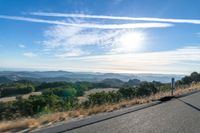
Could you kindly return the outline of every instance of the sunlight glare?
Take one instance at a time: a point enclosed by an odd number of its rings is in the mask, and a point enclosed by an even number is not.
[[[142,47],[142,45],[144,41],[144,34],[141,32],[132,31],[128,31],[122,34],[121,35],[118,40],[118,51],[125,52],[132,52],[139,51]]]

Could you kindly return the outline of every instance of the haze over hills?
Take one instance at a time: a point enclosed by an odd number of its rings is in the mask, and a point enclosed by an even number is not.
[[[118,79],[123,81],[127,81],[131,79],[138,79],[142,81],[158,81],[166,83],[166,82],[170,82],[170,79],[173,77],[177,80],[183,77],[184,75],[163,74],[133,74],[105,73],[94,73],[78,72],[58,71],[0,71],[0,80],[2,80],[2,82],[6,82],[22,80],[42,81],[50,82],[59,81],[68,81],[72,82],[79,81],[89,81],[96,82],[101,81],[107,79]]]

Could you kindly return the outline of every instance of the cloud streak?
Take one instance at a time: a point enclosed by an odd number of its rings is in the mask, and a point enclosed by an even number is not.
[[[116,31],[110,30],[112,31],[93,30],[88,30],[84,28],[56,25],[48,28],[44,33],[44,39],[42,42],[45,48],[50,50],[60,52],[55,54],[57,57],[61,57],[76,56],[87,55],[90,53],[90,49],[86,49],[82,50],[83,48],[88,46],[103,47],[107,47],[113,43],[113,39],[120,34],[120,31]]]
[[[54,54],[58,57],[82,56],[96,54],[96,52],[101,51],[101,54],[112,53],[119,53],[132,53],[136,51],[139,50],[139,46],[138,46],[138,50],[136,46],[141,44],[134,39],[135,35],[136,37],[135,39],[140,39],[144,41],[146,37],[146,33],[143,33],[143,32],[130,29],[128,30],[122,29],[124,30],[96,30],[98,29],[89,30],[84,28],[56,25],[48,28],[44,33],[44,40],[40,42],[42,43],[44,47],[50,51],[59,52],[59,53]],[[124,41],[123,36],[127,37],[125,36],[130,34],[132,39],[133,38],[133,42],[129,42],[126,45],[127,41],[123,42]]]
[[[125,20],[142,21],[146,21],[157,22],[161,22],[178,23],[183,23],[196,24],[200,24],[200,20],[196,19],[181,19],[165,18],[161,18],[145,17],[131,17],[117,16],[113,16],[99,15],[95,15],[79,14],[75,14],[59,13],[55,13],[39,12],[34,12],[30,14],[33,15],[41,16],[58,17],[65,17],[82,18],[98,19],[102,19],[119,20]]]
[[[87,23],[69,23],[64,21],[50,20],[41,19],[35,18],[26,17],[16,16],[10,16],[0,15],[0,18],[3,19],[13,20],[24,21],[38,23],[44,23],[51,24],[62,25],[75,27],[86,28],[104,29],[134,29],[141,28],[139,29],[146,28],[164,28],[173,26],[173,24],[165,23],[134,23],[118,24],[103,24]]]
[[[188,46],[186,47],[174,50],[169,51],[151,52],[140,53],[128,54],[119,54],[103,55],[91,56],[79,57],[78,59],[86,60],[91,61],[94,59],[95,61],[100,60],[108,61],[115,60],[121,60],[122,58],[127,59],[123,61],[126,61],[134,63],[142,63],[143,65],[147,63],[155,63],[153,62],[157,63],[152,65],[160,64],[167,65],[167,64],[176,63],[183,61],[200,61],[200,46]]]
[[[26,52],[28,53],[23,53],[24,56],[29,57],[36,57],[37,55],[35,53],[31,52]]]
[[[173,50],[166,51],[152,52],[141,53],[129,54],[105,55],[90,56],[80,57],[71,57],[48,60],[42,60],[42,59],[35,64],[27,64],[26,62],[22,61],[21,62],[25,66],[28,68],[30,67],[40,68],[41,66],[45,68],[50,68],[50,70],[56,70],[60,69],[64,70],[89,71],[93,71],[110,72],[114,72],[131,73],[135,72],[152,73],[190,73],[195,70],[199,70],[200,64],[200,55],[199,50],[200,52],[200,46],[187,46],[189,47],[185,47]],[[20,64],[20,61],[16,63],[16,64]]]
[[[128,54],[118,54],[90,56],[71,58],[68,59],[85,62],[82,64],[93,64],[98,61],[98,65],[94,65],[97,67],[108,71],[125,72],[141,71],[152,72],[173,72],[177,73],[182,72],[188,72],[192,68],[191,67],[196,70],[199,66],[200,59],[200,55],[199,50],[200,52],[200,47],[198,46],[190,46],[186,47],[174,50],[167,51],[153,52],[140,53]]]
[[[25,48],[25,45],[21,44],[19,44],[18,47],[21,48]]]

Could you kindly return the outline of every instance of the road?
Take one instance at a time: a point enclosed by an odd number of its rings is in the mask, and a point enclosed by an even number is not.
[[[123,115],[118,116],[105,120],[77,128],[71,130],[65,131],[63,132],[68,133],[199,133],[200,131],[200,92],[199,92],[180,98],[175,98],[170,101],[160,103],[156,103],[155,105],[142,109],[134,111],[130,113],[126,113]]]

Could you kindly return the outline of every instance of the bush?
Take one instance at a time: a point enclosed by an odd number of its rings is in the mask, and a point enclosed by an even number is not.
[[[126,88],[120,88],[118,92],[120,93],[122,97],[126,99],[130,99],[136,96],[136,93],[137,87],[130,87]]]
[[[41,114],[58,111],[62,111],[69,110],[78,106],[78,99],[74,97],[75,98],[70,97],[64,98],[59,97],[55,95],[51,94],[52,95],[47,95],[31,96],[27,99],[23,99],[20,97],[15,101],[5,103],[1,102],[0,105],[0,120],[9,119],[14,119],[20,117],[22,117],[33,116],[37,114]]]
[[[91,93],[88,97],[88,102],[87,100],[85,104],[88,105],[86,104],[95,105],[100,105],[106,103],[112,103],[119,102],[121,98],[121,97],[120,93],[114,91],[110,92],[106,92],[102,91],[104,92],[99,92],[92,94]]]
[[[45,95],[49,95],[53,94],[58,96],[61,97],[65,98],[70,97],[75,97],[76,95],[76,90],[74,88],[70,88],[64,87],[62,88],[54,88],[43,91],[43,93],[41,94]]]

